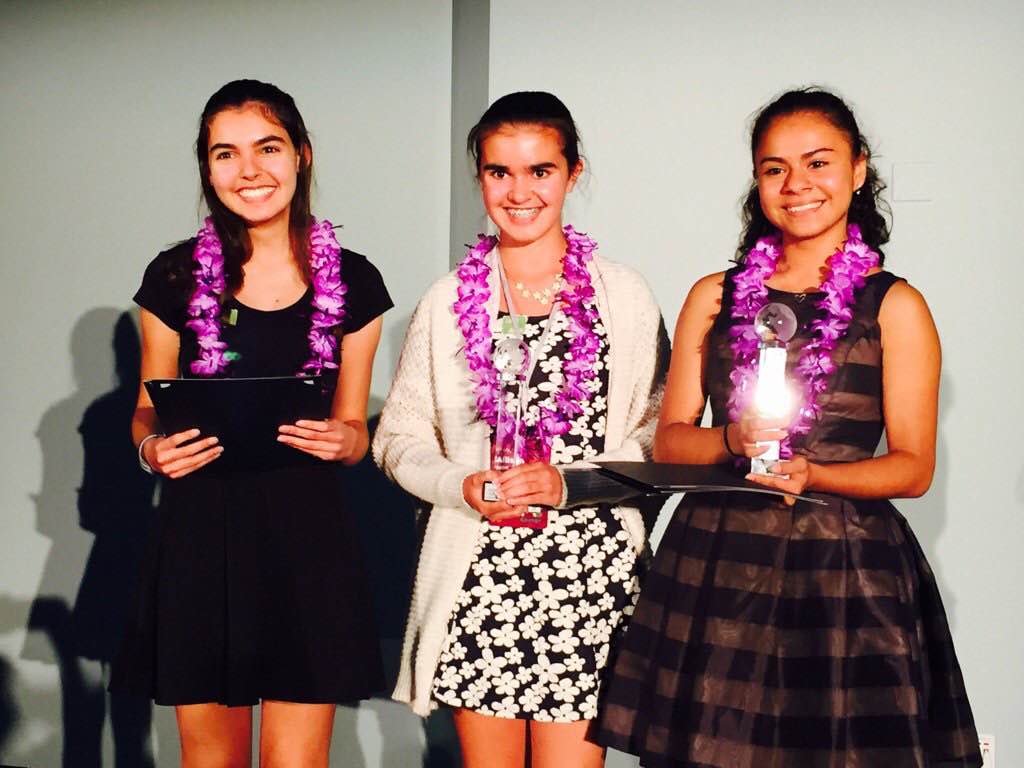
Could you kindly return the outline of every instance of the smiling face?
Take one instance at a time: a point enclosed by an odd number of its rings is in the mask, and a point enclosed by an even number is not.
[[[217,196],[226,207],[245,221],[249,227],[288,222],[291,201],[295,193],[300,158],[285,129],[267,117],[258,105],[246,105],[239,109],[226,109],[216,114],[210,122],[208,148],[209,180]]]
[[[562,149],[560,135],[555,129],[540,125],[508,125],[502,126],[481,141],[479,178],[485,210],[500,231],[501,242],[507,246],[521,246],[550,239],[562,241],[561,224],[562,208],[566,194],[572,190],[582,168],[582,163],[570,170]]]
[[[823,248],[832,251],[846,239],[847,216],[853,194],[864,183],[867,165],[865,156],[853,158],[849,137],[822,115],[812,112],[800,112],[776,118],[764,133],[755,154],[755,171],[761,207],[768,220],[782,232],[784,242],[820,240]]]

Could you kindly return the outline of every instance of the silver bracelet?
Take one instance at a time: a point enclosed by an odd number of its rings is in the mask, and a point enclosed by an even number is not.
[[[161,433],[154,433],[148,435],[141,440],[138,446],[138,458],[140,467],[149,474],[154,474],[154,468],[148,463],[144,457],[144,447],[147,442],[152,439],[157,439],[166,437],[166,435]]]

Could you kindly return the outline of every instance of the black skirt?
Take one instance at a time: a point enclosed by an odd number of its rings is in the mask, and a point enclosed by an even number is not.
[[[230,705],[252,705],[263,699],[308,703],[348,703],[369,697],[383,687],[379,645],[356,529],[345,508],[339,476],[330,465],[310,464],[257,472],[201,472],[164,483],[160,507],[143,567],[138,593],[124,643],[112,670],[111,691],[144,695],[166,705],[215,702]]]

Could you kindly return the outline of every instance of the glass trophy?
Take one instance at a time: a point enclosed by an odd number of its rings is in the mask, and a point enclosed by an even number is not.
[[[769,303],[758,312],[754,320],[755,331],[759,339],[759,355],[758,374],[754,399],[755,408],[762,417],[781,418],[791,414],[792,400],[786,377],[787,345],[795,334],[798,324],[795,314],[788,306],[778,303]],[[751,474],[773,475],[769,468],[780,460],[780,441],[764,441],[757,444],[767,448],[761,455],[751,458]]]
[[[545,441],[537,434],[528,436],[523,419],[523,389],[526,385],[525,377],[529,367],[530,349],[523,337],[525,318],[507,316],[502,319],[502,339],[496,343],[493,358],[499,381],[499,391],[496,406],[496,422],[491,447],[490,468],[500,472],[528,461],[549,461],[549,451],[544,450]],[[500,526],[543,528],[547,522],[547,511],[543,507],[529,506],[520,517],[491,523]],[[486,481],[483,488],[483,500],[498,501],[497,490],[493,482]]]

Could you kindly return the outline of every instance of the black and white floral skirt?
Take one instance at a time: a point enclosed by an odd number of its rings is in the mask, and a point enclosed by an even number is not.
[[[600,682],[613,645],[633,609],[640,586],[640,559],[617,513],[607,506],[550,512],[546,529],[496,527],[484,521],[471,568],[456,603],[433,686],[434,698],[441,703],[491,716],[553,722],[571,722],[596,718]]]

